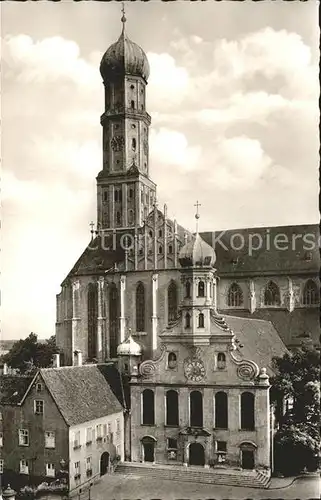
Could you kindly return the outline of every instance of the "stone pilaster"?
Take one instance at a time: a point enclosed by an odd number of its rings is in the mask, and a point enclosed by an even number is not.
[[[125,339],[125,330],[126,326],[125,311],[125,301],[126,281],[126,276],[122,275],[120,279],[120,343],[122,343]]]
[[[256,308],[256,298],[255,289],[255,285],[253,280],[250,280],[249,283],[249,310],[252,314],[255,312]]]
[[[104,361],[104,354],[105,332],[105,322],[104,299],[104,292],[105,282],[103,277],[100,277],[98,281],[98,302],[97,333],[97,357],[98,361]]]
[[[157,307],[158,285],[158,274],[153,274],[152,279],[152,351],[155,351],[157,348],[157,325],[158,321],[157,316]]]

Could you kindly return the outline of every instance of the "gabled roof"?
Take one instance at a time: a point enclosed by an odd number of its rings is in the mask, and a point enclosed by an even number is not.
[[[249,318],[224,315],[225,321],[234,333],[236,338],[243,347],[239,348],[240,353],[247,359],[254,361],[261,368],[265,367],[269,376],[275,375],[272,368],[272,358],[276,356],[281,357],[287,352],[287,349],[273,325],[270,321]]]
[[[40,375],[68,426],[72,426],[93,420],[122,411],[123,407],[101,372],[96,365],[85,365],[67,367],[40,369]]]
[[[215,247],[217,272],[219,276],[230,275],[234,276],[251,273],[263,275],[283,272],[318,273],[320,266],[320,258],[318,246],[318,240],[320,233],[320,227],[316,224],[236,229],[231,230],[201,233],[201,237],[209,244]],[[252,247],[258,244],[259,238],[263,238],[260,249],[251,252],[249,248],[250,237],[252,237]],[[314,247],[310,250],[312,241],[314,241]],[[238,250],[232,250],[233,248],[243,247]],[[289,244],[282,243],[287,240]],[[304,235],[307,240],[302,240]],[[244,245],[241,244],[244,237]]]
[[[0,404],[7,405],[11,405],[15,406],[20,404],[30,385],[34,377],[33,376],[13,375],[4,375],[0,377]]]

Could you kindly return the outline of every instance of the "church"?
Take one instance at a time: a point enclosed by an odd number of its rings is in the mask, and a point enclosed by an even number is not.
[[[79,351],[88,364],[115,360],[124,376],[129,380],[131,405],[125,442],[125,457],[127,461],[208,466],[214,461],[248,469],[271,467],[271,440],[269,390],[269,376],[273,375],[272,356],[282,356],[287,347],[298,346],[304,337],[318,345],[319,320],[318,253],[299,251],[299,257],[283,252],[271,251],[271,260],[263,250],[255,260],[243,249],[240,253],[215,247],[214,233],[198,233],[199,206],[196,202],[196,232],[192,233],[169,218],[166,204],[161,211],[157,204],[156,186],[151,177],[149,158],[149,132],[151,118],[146,109],[146,90],[150,65],[143,49],[129,39],[125,28],[126,20],[123,14],[121,36],[102,56],[100,68],[105,94],[104,111],[100,119],[103,132],[103,167],[97,177],[97,228],[92,230],[91,241],[63,282],[57,300],[56,339],[66,365],[73,365]],[[289,234],[306,231],[317,233],[317,226],[280,228]]]

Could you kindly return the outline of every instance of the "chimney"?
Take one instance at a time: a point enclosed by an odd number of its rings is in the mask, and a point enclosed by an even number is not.
[[[59,353],[55,353],[53,356],[53,367],[58,368],[60,367],[60,355]]]
[[[3,375],[8,375],[8,367],[7,363],[4,363],[3,366]]]
[[[78,366],[82,366],[82,354],[80,350],[77,350],[74,352],[75,356],[75,365]]]

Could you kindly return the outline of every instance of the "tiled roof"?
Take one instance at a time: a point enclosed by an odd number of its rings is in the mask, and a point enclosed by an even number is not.
[[[227,324],[231,328],[239,342],[244,347],[240,347],[240,351],[244,357],[257,363],[260,368],[265,367],[269,376],[273,375],[272,364],[272,358],[276,356],[281,357],[287,351],[286,347],[271,322],[252,318],[248,318],[224,315]]]
[[[319,272],[320,264],[320,257],[317,243],[320,232],[319,226],[315,224],[303,225],[251,228],[201,233],[202,238],[215,248],[217,272],[219,276],[254,273],[262,275],[266,273],[295,272]],[[252,247],[258,245],[259,237],[254,237],[253,234],[259,234],[262,239],[263,243],[259,250],[253,250],[251,255],[249,249],[250,234],[252,238]],[[286,245],[281,240],[276,240],[277,235],[283,235],[284,241],[288,240],[287,250],[283,249]],[[309,250],[312,239],[316,242],[313,249]],[[223,243],[215,242],[214,237],[218,238],[221,233],[223,234],[219,241]],[[232,250],[241,246],[244,237],[244,246],[239,250]],[[303,235],[309,235],[309,239],[303,240]]]
[[[32,381],[33,377],[28,376],[14,375],[4,375],[0,377],[0,404],[13,405],[18,405],[21,401]]]
[[[101,372],[96,365],[77,366],[56,368],[41,369],[40,373],[57,406],[64,418],[67,424],[71,426],[93,420],[122,411],[123,408]]]

